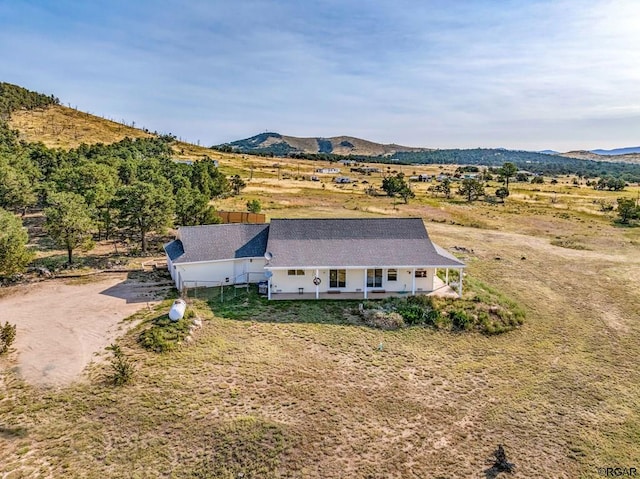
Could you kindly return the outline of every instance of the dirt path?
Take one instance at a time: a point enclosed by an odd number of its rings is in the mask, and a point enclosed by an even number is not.
[[[157,285],[152,283],[141,283],[127,278],[127,274],[114,274],[106,276],[96,276],[88,280],[54,280],[32,285],[23,285],[14,288],[0,298],[0,318],[17,325],[17,335],[14,347],[17,351],[17,368],[23,378],[32,384],[43,386],[58,386],[67,384],[77,379],[93,358],[125,330],[120,321],[156,300]]]

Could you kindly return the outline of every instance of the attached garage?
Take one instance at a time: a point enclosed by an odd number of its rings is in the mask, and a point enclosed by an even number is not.
[[[254,283],[265,280],[265,268],[266,261],[264,257],[268,234],[268,224],[226,224],[224,225],[208,225],[179,228],[177,239],[165,245],[169,270],[178,290],[195,287],[211,287],[223,285]]]

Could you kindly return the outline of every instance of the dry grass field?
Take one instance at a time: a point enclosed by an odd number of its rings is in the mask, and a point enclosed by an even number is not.
[[[21,140],[29,142],[41,142],[50,148],[56,148],[69,149],[79,147],[82,143],[89,144],[101,143],[109,144],[121,141],[126,137],[131,138],[150,138],[153,134],[125,124],[103,118],[61,105],[54,105],[45,109],[29,110],[19,110],[13,113],[9,122],[10,127],[19,131]],[[205,155],[218,159],[228,156],[223,153],[215,152],[207,148],[177,141],[174,146],[175,157],[184,160],[194,160],[200,159]]]
[[[92,144],[100,142],[107,144],[119,141],[126,137],[133,138],[151,137],[152,135],[141,130],[60,105],[55,105],[45,109],[35,110],[20,110],[13,113],[9,125],[20,132],[20,138],[29,142],[43,142],[47,147],[68,149],[78,147],[81,143]]]
[[[515,301],[527,312],[523,327],[503,335],[457,334],[417,328],[383,332],[363,326],[352,314],[352,302],[267,302],[241,296],[227,302],[193,303],[204,324],[192,343],[170,353],[158,354],[145,351],[136,343],[137,328],[119,340],[126,354],[135,361],[137,376],[134,384],[118,388],[105,383],[106,365],[96,365],[85,373],[88,379],[60,389],[40,389],[24,382],[12,369],[18,350],[0,362],[0,478],[26,477],[369,478],[492,478],[490,455],[500,442],[517,468],[513,478],[596,478],[600,467],[640,467],[640,371],[637,360],[640,329],[640,229],[614,226],[611,213],[602,212],[598,202],[639,195],[637,185],[622,193],[599,192],[564,177],[555,185],[514,184],[505,205],[435,198],[426,191],[429,184],[414,184],[417,198],[404,205],[389,198],[364,195],[365,186],[381,184],[379,176],[359,177],[355,185],[334,185],[327,174],[318,182],[297,179],[312,173],[319,163],[225,155],[221,165],[225,172],[239,172],[249,184],[242,194],[216,203],[219,209],[243,209],[247,199],[260,198],[268,217],[422,216],[433,240],[446,248],[465,248],[469,274]],[[406,174],[444,171],[439,167],[401,167]],[[138,319],[167,310],[167,301]]]

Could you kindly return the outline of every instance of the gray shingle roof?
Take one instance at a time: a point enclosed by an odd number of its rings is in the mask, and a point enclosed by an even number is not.
[[[383,218],[379,219],[272,219],[269,229],[269,236],[266,250],[272,254],[272,258],[268,266],[275,268],[283,267],[364,266],[421,266],[456,267],[465,265],[451,255],[441,254],[430,240],[421,218]]]
[[[261,257],[265,254],[269,228],[269,224],[224,224],[220,225],[210,225],[183,227],[179,228],[179,239],[164,246],[166,252],[173,263],[183,263],[251,257]]]

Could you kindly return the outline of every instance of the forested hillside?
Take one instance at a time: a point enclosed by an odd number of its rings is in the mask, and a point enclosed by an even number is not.
[[[174,161],[172,147],[176,139],[167,135],[149,138],[126,139],[109,145],[100,144],[84,145],[71,150],[51,149],[42,144],[19,141],[17,132],[11,129],[5,120],[0,120],[0,208],[22,214],[32,207],[44,211],[46,218],[46,231],[59,246],[68,251],[70,264],[73,259],[73,250],[90,245],[92,238],[107,239],[116,235],[130,238],[138,243],[143,254],[147,249],[147,237],[149,233],[175,224],[192,225],[220,221],[209,202],[214,198],[229,194],[233,191],[225,175],[220,172],[215,161],[206,157],[193,164]],[[37,94],[12,85],[2,84],[0,103],[6,111],[47,106],[58,102],[55,98]],[[0,241],[13,245],[12,238],[0,237]],[[8,271],[2,271],[0,260],[0,276]]]

